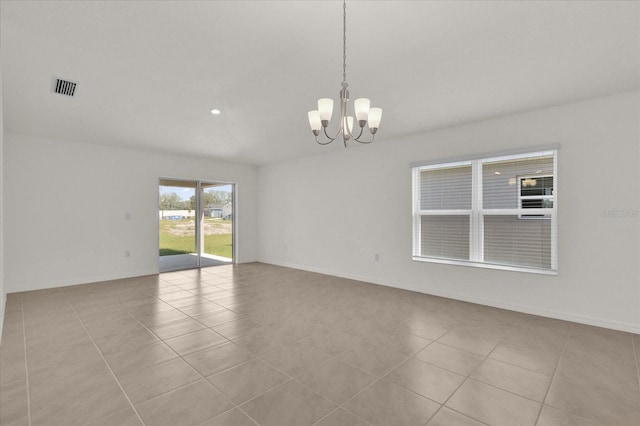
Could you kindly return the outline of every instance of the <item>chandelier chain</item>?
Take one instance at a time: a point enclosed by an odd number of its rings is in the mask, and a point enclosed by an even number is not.
[[[346,83],[346,0],[344,0],[343,3],[343,83],[347,84]]]

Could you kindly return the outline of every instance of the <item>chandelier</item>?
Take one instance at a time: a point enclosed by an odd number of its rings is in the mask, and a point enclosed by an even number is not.
[[[333,111],[333,99],[323,98],[318,100],[318,110],[309,111],[308,116],[311,129],[315,137],[316,142],[321,145],[327,145],[336,140],[341,134],[345,148],[348,140],[353,140],[359,143],[366,144],[371,143],[374,139],[381,120],[382,109],[378,108],[371,108],[369,99],[363,98],[355,99],[354,104],[355,114],[359,130],[353,131],[354,118],[347,115],[347,106],[349,99],[348,85],[346,81],[346,0],[343,0],[343,75],[342,88],[339,93],[340,101],[340,118],[338,130],[332,138],[328,133],[327,130]],[[371,135],[371,140],[364,140],[363,135],[364,127],[368,125]],[[317,139],[321,131],[325,134],[326,140],[324,141]]]

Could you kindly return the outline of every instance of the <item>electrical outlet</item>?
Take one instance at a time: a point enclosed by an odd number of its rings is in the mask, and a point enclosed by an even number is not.
[[[131,256],[131,254],[129,250],[126,250],[125,253],[125,257],[127,257],[127,258]]]
[[[379,253],[375,253],[374,255],[374,259],[377,263],[380,259],[380,257]]]

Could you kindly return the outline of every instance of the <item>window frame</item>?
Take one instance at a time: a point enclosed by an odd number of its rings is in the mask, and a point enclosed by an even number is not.
[[[413,246],[412,259],[416,261],[467,266],[550,275],[557,275],[558,271],[557,252],[558,167],[558,144],[554,146],[508,153],[486,154],[465,158],[425,163],[417,163],[411,164],[412,172],[412,184]],[[517,185],[517,209],[483,209],[483,164],[549,156],[553,157],[553,174],[546,173],[540,176],[549,176],[553,177],[552,203],[552,207],[534,208],[522,208],[519,176],[516,177]],[[549,217],[528,217],[527,220],[550,220],[551,227],[550,244],[551,269],[534,267],[491,263],[484,260],[484,216],[512,216],[517,216],[520,220],[522,215],[544,215]],[[426,170],[438,170],[469,165],[472,167],[471,210],[421,210],[421,173]],[[421,222],[422,217],[429,215],[469,215],[470,224],[469,241],[469,260],[461,260],[426,256],[422,255]],[[546,198],[550,196],[541,196],[537,198]]]

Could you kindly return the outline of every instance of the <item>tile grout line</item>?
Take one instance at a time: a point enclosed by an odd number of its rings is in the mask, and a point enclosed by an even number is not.
[[[509,329],[497,343],[469,373],[461,383],[449,396],[441,405],[434,415],[427,421],[427,423],[444,407],[459,413],[483,424],[487,424],[486,423],[469,415],[446,406],[448,402],[462,387],[466,383],[470,380],[476,380],[471,378],[471,377],[480,366],[486,361],[499,345],[503,343],[507,336],[516,326],[522,319],[520,316],[515,323],[511,325]],[[442,345],[480,356],[482,355],[464,349],[438,342],[439,339],[449,333],[455,326],[435,340],[433,341]],[[514,395],[521,396],[514,393],[490,384],[485,383],[485,384],[506,392],[508,392]],[[439,366],[429,363],[430,365]],[[448,371],[450,370],[444,369]]]
[[[557,361],[548,386],[542,401],[542,403],[534,424],[537,425],[539,420],[550,390],[557,373],[558,367],[564,355],[566,349],[568,345],[570,337],[574,327],[573,323],[570,323],[570,327],[566,337],[564,345],[559,357]]]
[[[496,346],[495,348],[491,350],[489,354],[485,356],[475,352],[472,352],[466,349],[462,349],[458,347],[436,341],[432,342],[448,348],[463,352],[480,357],[484,357],[480,363],[480,364],[487,359],[489,359],[506,364],[510,366],[516,367],[532,372],[536,373],[543,374],[525,367],[505,361],[489,358],[493,351],[505,340],[501,340]],[[420,361],[439,368],[455,374],[462,375],[463,374],[443,366],[438,365],[428,361],[417,358],[416,359]],[[477,367],[472,370],[471,374],[476,371]],[[424,348],[425,349],[432,344]]]
[[[272,387],[259,394],[252,397],[236,407],[249,417],[253,421],[257,423],[250,415],[243,410],[240,406],[245,404],[259,397],[289,381],[294,381],[297,383],[335,404],[336,408],[321,418],[317,420],[314,424],[318,423],[331,414],[341,408],[342,405],[322,394],[299,380],[298,377],[303,373],[294,376],[279,368],[261,357],[265,354],[259,355],[247,350],[250,353],[256,357],[254,359],[259,360],[274,369],[286,376],[287,376],[287,380]],[[323,364],[329,362],[332,358],[341,361],[337,356],[328,354],[330,358],[309,368],[311,370]],[[252,360],[249,360],[242,363],[238,364],[216,373],[213,375],[227,371]],[[355,418],[365,421],[358,416],[350,412]],[[299,343],[294,337],[286,336]],[[236,344],[235,342],[231,341],[229,342]],[[366,420],[365,423],[370,424]],[[358,367],[359,370],[364,371]],[[375,379],[374,383],[378,381]],[[216,386],[212,384],[213,386],[217,388]],[[366,372],[367,374],[371,373]],[[268,351],[264,353],[270,352]]]
[[[217,417],[223,414],[236,408],[246,415],[248,417],[257,424],[254,419],[250,416],[238,405],[229,398],[225,393],[221,391],[213,384],[202,374],[198,371],[190,364],[185,360],[183,356],[178,353],[178,352],[165,342],[165,340],[161,338],[155,333],[145,324],[143,323],[136,317],[125,307],[119,302],[118,303],[127,313],[127,314],[144,327],[144,328],[155,336],[168,348],[180,359],[187,365],[197,374],[201,377],[201,379],[212,386],[224,396],[234,407],[222,412],[211,418],[206,420],[201,424],[204,424]],[[163,393],[154,397],[149,399],[150,400],[170,393],[186,387],[191,385],[197,381],[179,387]],[[202,350],[206,350],[218,346],[229,343],[235,344],[234,342],[224,336],[220,335],[228,341],[220,344],[201,349]],[[229,369],[242,364],[241,363],[228,368],[219,372],[230,370]],[[214,330],[205,325],[206,324],[200,323],[208,329],[214,332]],[[199,350],[194,352],[187,354],[187,356],[201,351]],[[189,318],[196,320],[192,316],[185,314]],[[163,301],[159,297],[158,300]],[[152,296],[157,298],[157,296],[153,295]],[[188,332],[184,335],[189,334]],[[177,307],[173,309],[178,309]]]
[[[272,387],[248,399],[241,404],[235,406],[244,414],[255,423],[258,425],[260,424],[244,410],[239,406],[245,404],[290,381],[294,381],[335,404],[335,401],[330,399],[296,379],[297,376],[293,376],[285,371],[279,368],[263,358],[263,354],[271,352],[267,351],[260,355],[252,352],[246,348],[245,350],[254,356],[258,360],[264,363],[268,366],[279,372],[287,377],[287,380]],[[272,330],[272,327],[263,325],[255,321],[248,316],[244,317],[240,313],[228,308],[232,312],[257,324],[261,327],[285,336],[299,343],[301,343],[296,339],[283,333],[281,333],[276,330]],[[218,372],[213,375],[218,374],[236,367],[252,360],[249,360]],[[339,405],[337,407],[321,419],[314,423],[314,424],[320,421],[338,409]],[[230,342],[242,348],[243,347],[239,345],[232,340]],[[335,357],[330,354],[330,359]],[[208,327],[213,331],[214,328]],[[237,338],[248,335],[249,333]],[[212,385],[217,389],[217,388],[213,383]],[[317,365],[324,364],[322,362]]]
[[[294,381],[303,386],[309,389],[313,392],[330,401],[337,405],[336,409],[332,410],[328,415],[337,410],[340,406],[332,400],[323,395],[296,379],[297,376],[293,376],[283,370],[263,359],[261,355],[256,354],[246,349],[250,353],[255,356],[254,360],[259,360],[287,377],[285,381],[277,384],[258,394],[248,399],[241,404],[235,406],[257,424],[259,425],[259,423],[239,406],[245,404],[290,381]],[[231,369],[253,360],[249,360],[220,371],[212,375],[215,375]],[[218,389],[214,384],[211,385]],[[336,357],[330,356],[330,359]],[[231,343],[236,344],[235,342],[231,341]],[[319,365],[324,363],[322,361]]]
[[[526,367],[507,361],[499,359],[490,358],[491,355],[500,344],[504,342],[504,339],[502,339],[495,348],[490,351],[486,358],[502,363],[525,370],[529,372],[540,374],[545,376],[550,377],[549,375],[533,369]],[[435,342],[443,346],[465,352],[470,354],[475,355],[482,357],[480,354],[456,347],[449,344],[439,342]],[[430,364],[454,373],[460,374],[445,367],[441,367],[431,363],[427,361],[422,361]],[[486,361],[484,358],[482,362]]]
[[[405,354],[377,344],[375,343],[365,342],[373,346],[398,353],[406,357],[403,361],[380,376],[377,376],[378,380],[375,380],[373,383],[354,395],[339,407],[358,418],[360,417],[343,407],[348,402],[352,400],[367,389],[371,387],[395,370],[405,364],[410,360],[415,358],[415,354],[408,356]],[[436,404],[440,404],[440,403],[418,393],[389,381],[389,382],[421,397],[427,399],[436,403]],[[369,374],[375,375],[345,360],[340,360]],[[415,353],[417,354],[425,349],[436,341],[432,340],[428,344]],[[437,413],[441,407],[440,406],[427,421],[428,423]],[[417,336],[424,339],[429,340],[421,336]]]
[[[297,376],[291,376],[292,380],[293,380],[335,404],[336,408],[312,424],[312,426],[317,424],[330,415],[340,409],[341,409],[352,415],[358,419],[363,421],[369,425],[371,424],[357,415],[343,408],[344,404],[352,399],[362,391],[357,393],[346,401],[344,403],[340,404],[328,397],[324,395],[297,379],[299,377],[305,373],[302,373]],[[368,372],[350,364],[343,360],[339,359],[337,355],[332,355],[328,354],[330,358],[314,366],[309,368],[309,372],[314,369],[323,364],[327,363],[332,360],[337,360],[343,362],[377,378],[377,380],[375,380],[368,386],[364,388],[367,389],[379,380],[380,378]]]
[[[142,419],[136,408],[123,388],[116,376],[111,367],[105,358],[101,350],[100,350],[93,337],[80,317],[69,299],[65,293],[65,297],[76,317],[82,326],[85,332],[89,337],[95,348],[98,352],[105,365],[106,365],[113,378],[120,389],[123,395],[129,403],[141,424],[145,426],[145,422]],[[104,418],[110,415],[117,414],[117,412],[101,417]]]
[[[443,403],[436,401],[421,394],[389,380],[388,382],[400,387],[405,390],[415,394],[430,401],[432,401],[439,405],[435,411],[426,421],[424,425],[428,424],[438,413],[444,406],[444,405],[448,400],[462,385],[466,381],[466,377],[461,383],[451,394]],[[413,359],[420,362],[425,362],[414,357],[416,355],[428,347],[436,341],[434,340],[430,342],[430,343],[400,364],[393,369],[386,373],[381,379],[381,380],[389,375],[394,371],[404,365],[408,362]],[[442,368],[437,366],[436,366],[433,367]]]
[[[203,422],[198,424],[197,426],[204,426],[219,417],[234,410],[234,409],[238,409],[241,412],[246,415],[249,420],[255,424],[255,426],[260,426],[256,421],[237,406],[234,406],[234,407],[219,414],[212,418],[208,419]]]
[[[236,408],[241,412],[246,415],[249,419],[258,425],[257,421],[242,409],[240,405],[243,405],[263,395],[281,385],[287,382],[292,380],[324,398],[336,404],[336,408],[320,419],[313,424],[315,424],[319,422],[326,417],[342,407],[334,401],[321,394],[298,380],[297,380],[296,376],[291,375],[285,371],[280,369],[274,365],[263,359],[261,355],[252,352],[247,350],[250,353],[256,358],[253,359],[259,360],[274,369],[286,376],[288,379],[283,382],[273,386],[267,389],[259,394],[252,397],[245,401],[239,405],[229,399],[229,398],[224,392],[220,390],[205,377],[200,374],[200,373],[196,371],[199,374],[204,378],[204,380],[211,384],[215,388],[221,392],[233,404],[235,409]],[[180,308],[173,308],[179,310],[190,318],[200,323],[207,328],[215,332],[212,327],[208,326],[205,324],[200,322],[197,318],[187,314],[181,311]],[[227,307],[217,304],[216,302],[205,297],[205,300],[208,302],[213,303],[221,307],[237,314],[237,315],[241,315],[241,314]],[[218,372],[213,375],[218,374],[236,367],[251,361],[252,360],[248,360],[241,363],[227,368]],[[240,318],[244,318],[254,322],[262,327],[266,329],[270,329],[272,327],[262,325],[253,320],[248,317],[242,317]],[[234,341],[223,336],[228,340],[228,343],[232,343],[238,345]],[[297,339],[287,336],[295,341],[299,342]],[[338,359],[331,354],[329,359],[334,358]],[[223,413],[220,413],[218,416],[230,411],[229,409]],[[175,353],[178,357],[183,358],[179,354]],[[361,420],[360,417],[353,415],[357,418]],[[207,423],[210,419],[209,419],[202,424]],[[142,325],[146,328],[146,324],[142,324]],[[193,293],[191,290],[185,290]],[[365,423],[370,424],[366,420]],[[222,324],[226,324],[230,322],[228,322]],[[150,329],[148,330],[153,333]],[[130,312],[129,314],[133,316]],[[242,337],[241,335],[237,337]],[[186,360],[184,361],[188,364]],[[136,320],[138,319],[134,317]],[[165,341],[161,339],[161,341]],[[219,345],[215,345],[214,347]],[[171,302],[164,302],[167,303]],[[225,290],[227,289],[222,289]],[[202,296],[197,296],[200,297]],[[163,299],[158,299],[161,300]],[[208,314],[203,314],[206,315]],[[229,321],[232,322],[234,321]],[[325,361],[326,362],[329,360]]]
[[[31,407],[30,394],[29,377],[29,373],[27,355],[26,332],[25,316],[24,307],[24,299],[22,296],[20,301],[21,307],[22,320],[23,336],[24,354],[25,370],[25,381],[27,396],[27,408],[28,422],[29,426],[32,424],[31,417]]]
[[[370,424],[370,423],[361,418],[357,415],[343,408],[344,404],[352,399],[357,395],[362,392],[362,391],[357,393],[351,398],[344,402],[345,403],[340,404],[335,401],[324,395],[302,382],[293,377],[292,380],[305,387],[336,405],[336,408],[323,417],[314,422],[312,426],[318,423],[330,415],[337,410],[342,409],[352,415],[358,419],[365,421],[365,423]],[[363,391],[368,388],[379,381],[379,379],[374,381],[372,384],[364,388]],[[334,356],[332,356],[333,359],[338,359]],[[328,360],[324,362],[328,362]]]
[[[358,415],[345,408],[345,405],[372,387],[379,382],[397,368],[402,365],[409,361],[413,356],[411,356],[398,365],[398,366],[382,375],[377,377],[377,380],[374,381],[369,385],[365,387],[348,399],[338,407],[353,415],[358,418],[360,418]],[[403,389],[420,396],[424,398],[439,404],[439,403],[423,396],[417,393],[400,386]],[[431,416],[426,422],[430,421],[433,416]],[[390,383],[395,385],[395,383],[391,382]],[[438,411],[438,408],[434,414]],[[426,345],[425,347],[430,346]]]
[[[398,368],[405,364],[412,359],[414,359],[444,370],[449,371],[449,370],[415,358],[415,355],[438,340],[433,340],[422,337],[423,339],[430,340],[430,343],[418,351],[413,355],[409,356],[402,362],[392,369],[381,376],[378,376],[378,379],[355,394],[345,402],[339,405],[335,411],[340,408],[360,419],[356,414],[343,407],[349,402],[354,399],[359,395],[386,377]],[[504,339],[503,337],[496,345],[461,383],[442,404],[437,401],[433,400],[410,389],[408,389],[391,381],[388,382],[395,385],[409,392],[433,402],[439,405],[438,409],[427,420],[425,424],[432,420],[446,403],[470,377],[473,373],[489,356]],[[390,349],[384,347],[376,344],[369,343],[377,347],[390,350]],[[362,369],[346,361],[342,361],[363,371]],[[476,419],[465,414],[460,413],[474,420]],[[506,390],[496,387],[498,389],[508,392]],[[339,359],[336,355],[331,357]],[[460,375],[460,373],[452,372],[452,373]],[[441,337],[448,333],[443,333]],[[515,327],[514,323],[511,328]],[[463,350],[458,348],[452,347],[456,349]],[[516,323],[520,321],[520,317]],[[486,424],[485,423],[480,421],[480,423]],[[476,354],[476,355],[480,356],[482,355]],[[510,392],[515,395],[517,394]],[[451,347],[453,346],[445,345]]]
[[[293,379],[295,379],[284,371],[279,369],[265,361],[259,356],[247,350],[250,353],[255,357],[215,373],[210,376],[212,376],[231,370],[231,369],[255,360],[259,360],[259,361],[264,363],[268,366],[276,370],[288,378],[282,382],[277,384],[254,396],[248,399],[240,404],[237,404],[228,397],[225,392],[220,389],[214,384],[210,382],[205,377],[205,380],[218,390],[224,395],[234,404],[236,408],[247,416],[251,420],[258,425],[260,424],[251,416],[247,412],[241,408],[241,406],[259,397]],[[232,340],[231,343],[235,344]]]
[[[441,405],[432,416],[427,421],[425,425],[435,417],[442,409],[444,407],[485,425],[486,423],[467,414],[456,410],[450,407],[446,406],[447,402],[455,395],[462,386],[470,380],[477,380],[470,378],[474,373],[490,356],[495,350],[506,338],[509,333],[522,319],[520,316],[515,323],[511,325],[509,330],[504,335],[488,353],[483,358],[469,374],[465,376],[464,380],[456,388],[446,399],[442,404],[435,402]],[[452,330],[455,326],[453,327],[426,346],[425,348],[435,343],[461,351],[476,355],[482,357],[480,354],[439,342],[438,340]],[[419,359],[415,357],[417,353],[411,357],[419,361],[427,364],[462,376],[462,374]],[[482,383],[508,393],[521,397],[522,396],[496,386],[480,381]],[[421,396],[423,396],[411,390],[406,389]]]
[[[349,411],[345,409],[340,406],[339,406],[312,424],[310,425],[312,426],[316,426],[331,415],[339,410],[342,410],[348,414],[351,415],[360,421],[365,423],[366,425],[367,426],[373,426],[373,425],[360,417]]]

